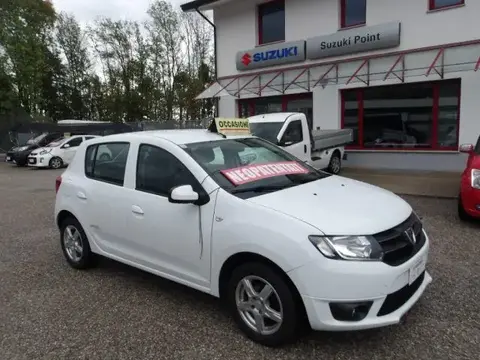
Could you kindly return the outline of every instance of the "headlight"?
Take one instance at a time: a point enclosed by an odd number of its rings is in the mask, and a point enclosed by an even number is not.
[[[28,146],[22,146],[24,147],[20,147],[16,150],[19,151],[24,151],[28,149]]]
[[[49,149],[51,150],[44,150],[39,153],[39,155],[44,155],[49,153],[53,150]]]
[[[377,241],[372,236],[317,236],[313,235],[308,238],[324,256],[328,258],[335,259],[366,261],[380,261],[383,257],[383,253],[381,248]]]
[[[471,184],[472,188],[479,189],[480,189],[480,170],[476,169],[472,169],[471,172]]]

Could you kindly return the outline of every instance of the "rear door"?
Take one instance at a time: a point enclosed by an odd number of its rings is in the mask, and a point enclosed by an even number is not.
[[[282,129],[279,134],[279,145],[283,147],[287,151],[301,160],[305,162],[310,160],[309,155],[309,149],[310,139],[307,132],[306,135],[304,128],[301,118],[293,116],[287,119]]]
[[[106,142],[105,143],[93,144],[87,147],[85,157],[85,174],[86,178],[81,189],[78,189],[76,196],[80,202],[88,205],[85,215],[88,230],[98,248],[115,257],[126,258],[129,251],[129,243],[126,237],[126,224],[128,205],[128,200],[124,184],[126,176],[127,161],[129,161],[130,142]],[[105,161],[99,156],[106,151],[117,153],[116,158]]]

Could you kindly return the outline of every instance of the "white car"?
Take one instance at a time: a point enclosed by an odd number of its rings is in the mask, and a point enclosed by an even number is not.
[[[74,157],[77,150],[82,142],[96,138],[100,136],[90,135],[75,135],[77,136],[66,137],[62,137],[52,142],[45,147],[36,149],[30,153],[27,159],[28,166],[40,168],[49,168],[58,169],[70,163]],[[101,156],[102,160],[107,160],[111,159],[111,153],[106,150]]]
[[[120,134],[91,140],[80,146],[72,163],[56,181],[55,222],[60,231],[61,249],[72,268],[83,269],[93,265],[96,255],[105,256],[224,299],[240,329],[250,338],[264,345],[275,346],[293,341],[305,329],[340,331],[373,328],[399,323],[403,315],[416,303],[432,279],[426,270],[429,247],[429,239],[419,219],[408,203],[393,193],[371,185],[319,171],[265,140],[249,136],[227,136],[203,130],[174,130]],[[116,154],[111,161],[102,161],[98,156],[106,147]]]

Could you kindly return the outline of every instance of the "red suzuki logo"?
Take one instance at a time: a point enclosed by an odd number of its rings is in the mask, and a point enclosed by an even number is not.
[[[242,56],[241,61],[245,66],[247,66],[252,62],[251,57],[252,56],[248,53],[246,53]]]

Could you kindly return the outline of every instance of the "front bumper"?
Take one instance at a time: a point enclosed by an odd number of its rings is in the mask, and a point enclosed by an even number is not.
[[[27,161],[28,166],[33,167],[49,167],[49,163],[52,157],[52,155],[47,153],[47,154],[42,155],[36,154],[38,155],[29,155]]]
[[[424,268],[428,260],[429,242],[427,234],[425,233],[426,240],[424,245],[410,260],[399,266],[390,266],[382,262],[366,262],[331,260],[311,263],[289,272],[289,276],[297,287],[302,297],[311,327],[315,330],[342,331],[359,330],[386,326],[399,323],[402,317],[419,299],[428,285],[432,282],[432,278]],[[359,303],[361,302],[371,302],[371,306],[363,319],[356,321],[340,321],[335,318],[330,307],[330,303]],[[419,271],[418,263],[423,264]]]
[[[26,164],[27,160],[27,158],[32,150],[25,150],[27,151],[17,152],[7,152],[5,161],[9,163]]]
[[[465,212],[469,215],[476,218],[480,218],[480,190],[473,188],[470,186],[464,186],[461,191],[460,195]]]

